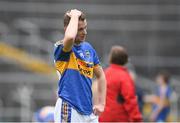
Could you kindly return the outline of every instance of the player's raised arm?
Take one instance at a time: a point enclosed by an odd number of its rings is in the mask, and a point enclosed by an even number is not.
[[[68,51],[67,52],[71,50],[72,47],[76,37],[78,29],[78,24],[79,18],[81,14],[81,11],[74,9],[69,12],[67,12],[65,16],[69,16],[70,17],[70,21],[68,25],[66,26],[65,27],[65,33],[63,41],[64,49],[63,47],[64,51]]]

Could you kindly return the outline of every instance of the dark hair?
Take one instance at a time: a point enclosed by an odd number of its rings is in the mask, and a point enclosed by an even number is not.
[[[67,11],[64,16],[64,27],[68,26],[69,23],[71,18],[66,14],[70,12],[71,11]],[[79,21],[83,21],[86,20],[86,17],[84,13],[82,12],[81,16],[79,17]]]
[[[170,77],[170,73],[168,71],[164,70],[163,70],[158,73],[159,77],[160,75],[166,83],[169,83]]]
[[[128,61],[128,55],[126,51],[123,47],[117,45],[115,46],[114,46],[111,48],[109,60],[110,60],[110,63],[115,64],[121,65],[125,65]]]

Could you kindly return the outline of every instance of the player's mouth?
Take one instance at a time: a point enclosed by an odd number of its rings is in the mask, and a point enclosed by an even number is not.
[[[86,35],[85,37],[85,35],[81,36],[80,37],[81,40],[85,40]]]

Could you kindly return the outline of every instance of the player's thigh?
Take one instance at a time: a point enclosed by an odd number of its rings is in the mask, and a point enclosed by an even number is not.
[[[98,123],[98,117],[93,114],[93,113],[90,115],[83,115],[78,112],[68,104],[60,98],[57,101],[55,106],[54,119],[56,123],[58,123],[68,120],[66,121],[70,122],[74,123],[72,122],[85,123],[83,122],[92,123]]]
[[[54,114],[54,121],[57,123],[59,123],[61,120],[61,111],[62,101],[59,97],[56,102]]]
[[[71,122],[85,123],[98,123],[98,117],[93,114],[93,113],[90,115],[83,115],[79,113],[74,109],[72,108]]]

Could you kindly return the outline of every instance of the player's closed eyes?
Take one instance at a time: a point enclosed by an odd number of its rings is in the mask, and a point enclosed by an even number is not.
[[[83,31],[87,29],[85,28],[82,28],[78,29],[78,31]]]
[[[83,28],[79,28],[78,31],[80,31],[87,30],[87,26]]]

